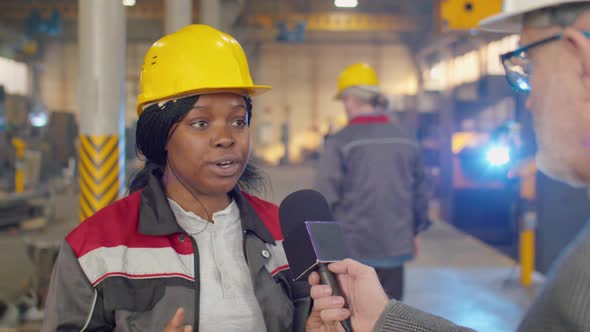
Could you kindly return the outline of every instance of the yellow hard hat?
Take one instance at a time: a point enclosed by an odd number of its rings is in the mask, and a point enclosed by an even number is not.
[[[141,71],[140,86],[140,92],[137,103],[137,115],[141,114],[145,106],[153,103],[178,97],[200,94],[229,91],[252,95],[269,90],[271,86],[255,85],[252,80],[245,54],[239,43],[231,36],[207,25],[189,25],[171,34],[165,36],[152,45],[145,56]]]
[[[342,71],[338,79],[338,85],[337,98],[339,98],[342,92],[347,89],[351,87],[357,86],[374,87],[378,87],[379,83],[375,70],[369,65],[365,63],[358,63],[349,66]]]

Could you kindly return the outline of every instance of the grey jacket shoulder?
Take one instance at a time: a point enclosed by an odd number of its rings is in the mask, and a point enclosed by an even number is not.
[[[474,330],[456,325],[449,321],[440,317],[424,312],[406,305],[392,299],[385,309],[379,320],[375,325],[374,332],[463,332],[474,332]]]
[[[340,146],[345,145],[353,141],[361,140],[369,138],[385,138],[402,140],[408,144],[413,146],[418,149],[420,148],[415,137],[402,127],[393,123],[384,123],[382,124],[360,125],[351,125],[344,128],[338,132],[328,137],[327,140],[331,143]]]

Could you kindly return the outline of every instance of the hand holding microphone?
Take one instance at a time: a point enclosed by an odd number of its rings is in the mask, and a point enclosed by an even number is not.
[[[311,296],[314,301],[312,312],[307,322],[306,330],[322,332],[348,331],[363,332],[372,331],[389,300],[381,285],[374,269],[348,258],[348,252],[340,226],[334,219],[325,198],[318,191],[308,190],[301,190],[286,197],[281,204],[279,211],[281,225],[284,237],[283,245],[294,280],[300,280],[307,278],[312,287]]]
[[[330,290],[319,282],[319,275],[314,272],[309,276],[309,281],[312,286],[311,291],[311,296],[314,301],[314,311],[318,311],[323,322],[329,325],[350,317],[355,332],[366,332],[373,331],[375,324],[387,305],[389,300],[382,287],[375,271],[372,267],[367,266],[350,259],[330,264],[328,269],[337,275],[344,295],[347,300],[349,308],[345,308],[335,305],[335,301],[336,297],[332,296]]]
[[[342,230],[339,224],[335,222],[326,200],[319,192],[312,190],[301,190],[287,196],[282,202],[279,209],[279,216],[282,230],[284,237],[283,246],[289,264],[290,270],[294,280],[305,280],[314,271],[318,271],[318,281],[325,285],[333,297],[327,300],[322,299],[319,303],[314,303],[314,307],[305,327],[307,331],[338,331],[353,332],[349,319],[340,320],[342,327],[338,326],[338,321],[326,321],[322,319],[321,309],[325,308],[330,305],[335,309],[345,307],[345,298],[336,277],[328,268],[329,263],[339,261],[349,257]]]

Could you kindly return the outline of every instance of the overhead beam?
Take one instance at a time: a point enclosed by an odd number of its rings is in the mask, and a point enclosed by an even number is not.
[[[63,19],[77,19],[78,15],[78,2],[61,2],[57,3],[53,2],[36,2],[32,4],[24,4],[18,0],[11,2],[4,2],[0,3],[0,19],[24,19],[28,17],[34,9],[39,10],[41,17],[48,17],[56,8],[60,13]],[[126,7],[126,17],[132,19],[162,19],[165,8],[162,1],[137,1],[136,5],[130,7]],[[192,15],[193,19],[198,19],[199,13],[198,6],[193,6],[192,11]]]
[[[296,13],[283,14],[279,15],[263,14],[254,15],[247,17],[246,22],[251,26],[266,29],[274,29],[280,21],[292,25],[301,22],[306,23],[306,31],[354,31],[358,32],[369,31],[404,32],[416,31],[417,27],[416,22],[420,19],[394,15],[378,15],[359,13],[328,12],[326,13],[314,13],[310,14]]]

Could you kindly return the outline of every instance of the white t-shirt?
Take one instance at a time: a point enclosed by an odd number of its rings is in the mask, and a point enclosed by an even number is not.
[[[234,200],[225,210],[214,213],[212,217],[214,223],[209,223],[193,213],[186,211],[172,200],[168,199],[172,210],[180,226],[195,239],[199,250],[201,286],[200,293],[200,312],[199,331],[203,332],[224,331],[258,331],[265,332],[266,328],[260,307],[255,296],[249,269],[244,256],[242,231],[239,208]]]

